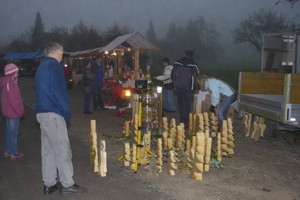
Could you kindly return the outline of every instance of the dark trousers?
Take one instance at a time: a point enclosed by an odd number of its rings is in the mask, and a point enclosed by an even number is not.
[[[92,92],[88,92],[90,93],[84,93],[84,111],[83,109],[84,112],[88,112],[90,107],[91,98],[92,96]]]
[[[185,124],[185,127],[188,127],[189,123],[189,114],[191,110],[191,105],[193,97],[193,94],[191,90],[184,89],[178,88],[176,89],[177,93],[177,96],[178,106],[180,117],[180,122]]]
[[[101,90],[100,87],[94,86],[93,91],[93,101],[95,111],[96,109],[100,109],[104,108],[103,95]]]

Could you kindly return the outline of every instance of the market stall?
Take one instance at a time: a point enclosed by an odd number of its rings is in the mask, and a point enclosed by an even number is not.
[[[91,60],[97,56],[101,55],[103,63],[104,68],[106,73],[106,80],[104,85],[102,89],[106,95],[105,99],[108,106],[113,105],[120,99],[123,100],[126,98],[126,94],[134,92],[135,86],[135,80],[147,79],[151,76],[143,75],[140,69],[140,52],[158,51],[160,49],[154,45],[146,38],[138,32],[127,34],[116,38],[107,45],[103,47],[70,53],[75,62],[79,63],[83,63],[87,60]],[[149,68],[147,71],[149,72]]]

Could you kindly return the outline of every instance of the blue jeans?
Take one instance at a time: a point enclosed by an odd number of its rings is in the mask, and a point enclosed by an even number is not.
[[[19,130],[19,118],[6,118],[6,127],[4,141],[4,152],[11,153],[9,154],[14,154],[19,153],[18,151],[17,138]]]
[[[170,90],[164,89],[163,92],[163,109],[165,109],[171,111],[176,111],[174,100],[174,90]]]
[[[188,127],[189,123],[189,114],[191,111],[191,105],[193,97],[193,94],[191,90],[189,90],[177,88],[177,94],[178,106],[180,117],[180,122],[185,124],[185,127]]]
[[[87,112],[88,112],[90,107],[91,98],[92,96],[92,92],[88,93],[84,93],[84,110],[82,111]]]
[[[226,117],[229,108],[234,99],[234,96],[236,95],[232,95],[225,98],[226,99],[221,100],[219,108],[218,119],[218,131],[222,130],[221,129],[223,120],[226,120],[227,119],[227,115]]]

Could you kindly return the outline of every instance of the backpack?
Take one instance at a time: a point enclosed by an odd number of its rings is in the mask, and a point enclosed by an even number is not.
[[[192,66],[184,65],[178,65],[172,70],[174,70],[175,80],[174,84],[176,88],[186,89],[190,90],[193,83],[193,75]]]

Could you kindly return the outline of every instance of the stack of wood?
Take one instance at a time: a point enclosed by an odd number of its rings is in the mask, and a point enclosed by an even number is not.
[[[148,159],[148,151],[146,149],[150,150],[151,148],[151,131],[147,131],[144,135],[142,139],[142,145],[146,148],[141,148],[140,155],[140,161],[143,162]]]
[[[194,130],[194,122],[195,124],[194,119],[194,114],[193,113],[189,113],[189,130],[192,131]]]
[[[130,121],[125,120],[127,121],[124,122],[123,131],[122,132],[125,137],[129,137],[131,135],[130,132]]]
[[[168,148],[168,138],[169,140],[168,136],[168,132],[166,131],[165,130],[162,134],[163,148],[166,149]],[[171,139],[170,141],[172,144],[172,138],[169,139]]]
[[[163,163],[162,156],[162,140],[163,139],[159,138],[157,140],[157,147],[156,158],[156,162],[157,172],[162,172],[162,167]]]
[[[184,125],[183,127],[181,123],[180,125],[177,126],[176,142],[176,150],[178,151],[182,148],[184,139]]]
[[[123,162],[125,167],[131,166],[130,165],[131,158],[130,153],[130,143],[125,143],[124,145],[124,149]]]
[[[176,154],[174,150],[170,150],[169,153],[168,164],[169,162],[169,173],[171,176],[175,175],[175,170],[179,168],[178,167],[176,163],[178,160],[176,157]]]
[[[171,120],[169,134],[169,138],[172,138],[167,140],[172,141],[172,143],[171,145],[168,141],[168,146],[173,146],[174,148],[175,144],[177,131],[176,133],[176,127],[177,127],[175,118],[172,118]],[[170,149],[172,148],[167,147]]]
[[[133,144],[132,146],[131,161],[131,169],[134,170],[135,170],[137,160],[136,162],[136,158],[137,148],[136,144]]]
[[[211,124],[210,129],[210,131],[211,137],[215,137],[217,136],[218,128],[218,118],[214,113],[210,113],[210,126]]]
[[[163,117],[163,130],[165,131],[169,131],[169,126],[167,117]]]
[[[228,147],[228,131],[227,120],[223,120],[222,125],[222,136],[221,140],[222,142],[221,146],[222,150],[222,156],[227,156],[229,154],[233,153],[233,147],[232,149],[229,145]]]
[[[204,117],[203,113],[199,113],[198,115],[199,121],[199,129],[200,131],[204,131],[205,130],[205,126]]]
[[[138,115],[136,114],[134,115],[133,124],[133,134],[132,135],[134,144],[135,143],[137,143],[138,137]]]
[[[204,120],[204,130],[210,130],[210,125],[208,112],[204,112],[203,114]]]
[[[205,148],[205,133],[203,132],[198,132],[196,135],[196,150],[194,158],[194,171],[193,175],[195,180],[202,180],[202,175],[204,170],[203,169],[204,162]]]
[[[94,172],[98,172],[99,171],[98,148],[97,140],[96,125],[96,120],[91,120],[90,124],[91,128],[90,137],[90,153],[91,165]]]
[[[234,154],[234,150],[233,150],[235,147],[234,140],[235,142],[234,135],[232,121],[231,117],[230,119],[229,117],[227,120],[227,134],[228,142],[229,154]]]

